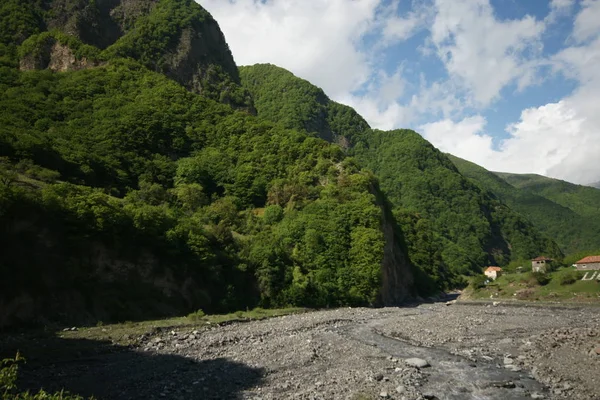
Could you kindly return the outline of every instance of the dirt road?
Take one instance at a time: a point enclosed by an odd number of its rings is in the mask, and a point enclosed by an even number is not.
[[[193,329],[167,330],[141,338],[139,346],[127,349],[103,346],[93,353],[82,353],[80,358],[53,362],[34,360],[23,372],[22,384],[30,388],[62,388],[103,399],[382,399],[600,399],[600,308],[580,308],[517,307],[500,305],[449,305],[437,303],[403,308],[363,309],[336,309],[275,318],[269,320]]]

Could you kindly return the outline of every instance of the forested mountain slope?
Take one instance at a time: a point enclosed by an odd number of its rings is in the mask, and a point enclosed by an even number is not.
[[[536,230],[529,222],[483,191],[460,174],[450,160],[415,132],[404,130],[385,132],[369,129],[367,124],[354,110],[331,101],[320,89],[282,69],[268,64],[241,67],[242,85],[248,89],[256,100],[256,107],[259,117],[278,122],[286,126],[309,131],[331,140],[348,144],[350,153],[359,163],[375,172],[387,197],[394,207],[395,214],[407,238],[411,260],[425,269],[440,282],[448,281],[453,273],[468,273],[479,272],[482,266],[492,264],[504,265],[512,259],[533,257],[542,253],[561,258],[561,251],[554,242]],[[345,114],[334,114],[329,110],[344,107]],[[357,120],[361,129],[355,129]]]
[[[492,193],[514,210],[518,212],[529,220],[541,231],[555,239],[565,253],[569,254],[590,251],[598,248],[600,241],[600,226],[597,222],[600,216],[590,205],[599,204],[600,199],[594,199],[593,190],[589,194],[587,188],[552,179],[534,175],[526,175],[495,173],[468,161],[448,155],[463,175],[471,179],[482,188]],[[581,208],[580,204],[586,205]],[[518,186],[513,186],[510,182]],[[561,202],[555,201],[561,199]]]
[[[546,198],[566,207],[580,215],[590,218],[600,219],[600,190],[592,187],[574,184],[564,181],[534,174],[522,174],[502,173],[498,172],[497,175],[515,187]]]
[[[0,327],[52,321],[71,323],[137,319],[185,313],[201,308],[207,311],[233,310],[256,306],[302,305],[319,307],[345,305],[395,304],[419,293],[424,295],[439,288],[407,258],[404,239],[375,177],[335,146],[303,130],[255,118],[249,93],[238,85],[237,69],[215,21],[193,0],[6,1],[0,5],[0,163]]]

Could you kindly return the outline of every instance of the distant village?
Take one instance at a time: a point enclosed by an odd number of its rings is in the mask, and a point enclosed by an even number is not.
[[[587,256],[574,263],[571,267],[578,271],[583,271],[585,272],[581,280],[600,280],[600,255],[594,255],[590,256]],[[554,267],[555,260],[544,256],[540,256],[531,260],[531,271],[535,273],[546,273],[552,271]],[[493,281],[503,274],[504,270],[498,266],[488,266],[484,271],[485,276],[491,281]],[[518,267],[516,272],[522,272],[523,267]]]

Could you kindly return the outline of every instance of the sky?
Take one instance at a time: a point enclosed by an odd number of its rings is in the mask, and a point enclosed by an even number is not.
[[[490,170],[517,173],[536,173],[581,184],[600,181],[600,0],[196,0],[218,20],[238,66],[271,62],[322,88],[331,99],[352,106],[375,128],[386,129],[413,128],[441,150],[476,163]]]

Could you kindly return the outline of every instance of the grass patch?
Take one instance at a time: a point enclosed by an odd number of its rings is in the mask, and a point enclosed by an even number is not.
[[[206,315],[201,309],[184,317],[178,317],[166,319],[136,322],[125,322],[116,324],[104,325],[100,323],[95,327],[90,327],[80,328],[74,331],[62,331],[58,333],[59,337],[67,339],[109,340],[116,344],[128,346],[136,344],[139,338],[143,335],[151,334],[157,330],[186,327],[195,328],[204,328],[210,325],[237,322],[244,322],[306,312],[306,308],[294,308],[268,309],[256,308],[252,310],[242,311],[226,314]]]

